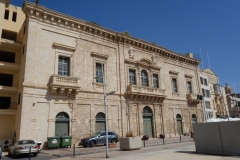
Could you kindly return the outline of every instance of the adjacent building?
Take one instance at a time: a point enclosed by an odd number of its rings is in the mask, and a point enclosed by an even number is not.
[[[12,6],[14,5],[9,4],[9,0],[0,0],[0,37],[1,35],[0,42],[0,127],[0,143],[5,140],[13,141],[15,133],[15,131],[19,131],[20,129],[21,108],[22,86],[24,71],[24,63],[25,59],[24,54],[24,47],[23,43],[22,35],[24,31],[23,25],[25,20],[25,15],[20,7]]]
[[[103,84],[106,88],[106,94],[115,90],[115,94],[106,97],[109,130],[114,130],[119,136],[123,136],[130,130],[137,136],[148,135],[152,137],[157,137],[164,132],[167,138],[192,132],[192,123],[203,122],[203,107],[202,102],[199,98],[202,91],[198,66],[200,61],[194,58],[193,53],[181,54],[169,50],[158,45],[135,38],[126,33],[120,33],[105,28],[97,24],[81,20],[30,2],[25,2],[19,15],[25,14],[19,29],[16,33],[17,39],[1,38],[1,52],[8,57],[15,56],[14,61],[2,58],[0,62],[5,68],[2,74],[11,73],[8,78],[12,80],[12,85],[1,82],[3,86],[0,90],[1,96],[10,99],[5,107],[1,106],[1,111],[8,119],[0,117],[0,123],[11,122],[12,128],[0,131],[0,140],[4,137],[11,138],[8,132],[15,132],[15,139],[30,138],[44,142],[48,141],[46,137],[68,135],[73,136],[73,143],[78,143],[81,138],[105,129],[105,120],[103,94]]]
[[[201,72],[204,73],[208,78],[208,85],[210,89],[210,92],[209,94],[209,91],[205,92],[206,96],[210,99],[211,99],[210,105],[212,106],[213,114],[213,118],[223,118],[228,116],[229,115],[229,111],[227,105],[227,101],[226,97],[225,88],[219,85],[219,80],[218,75],[211,70],[212,69],[206,68],[208,69],[205,69]]]
[[[205,115],[204,120],[205,121],[207,121],[207,119],[212,118],[214,117],[213,110],[213,104],[212,104],[213,102],[211,98],[210,86],[208,84],[208,77],[201,69],[200,72],[200,79],[202,92],[204,109],[204,114],[205,112],[204,117]]]

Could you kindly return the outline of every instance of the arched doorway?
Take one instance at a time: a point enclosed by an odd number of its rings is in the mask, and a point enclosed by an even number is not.
[[[192,124],[195,123],[197,123],[197,118],[195,114],[192,114]]]
[[[101,112],[100,112],[96,115],[95,120],[96,118],[95,125],[95,132],[105,131],[106,130],[105,126],[106,128],[105,123],[105,114]]]
[[[153,136],[152,117],[153,116],[151,108],[150,108],[146,106],[145,108],[144,106],[143,113],[143,123],[144,135],[149,135],[147,136],[151,137]]]
[[[182,135],[182,119],[180,114],[178,114],[176,115],[177,125],[177,133],[178,135]]]
[[[55,136],[68,136],[69,134],[69,116],[68,114],[64,112],[61,112],[57,114],[55,124]]]

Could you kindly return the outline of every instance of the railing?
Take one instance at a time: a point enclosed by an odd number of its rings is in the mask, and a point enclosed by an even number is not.
[[[163,95],[165,95],[165,90],[158,88],[149,87],[143,86],[133,85],[129,85],[128,88],[128,92],[133,93],[148,94]]]
[[[17,109],[17,104],[18,106],[17,102],[0,102],[0,109],[13,109],[13,110]]]

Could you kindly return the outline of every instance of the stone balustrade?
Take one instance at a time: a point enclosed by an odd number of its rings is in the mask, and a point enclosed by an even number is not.
[[[190,94],[186,94],[186,97],[189,103],[192,104],[199,104],[200,100],[201,101],[199,96],[201,96],[201,95],[194,93],[188,93]]]
[[[79,91],[80,87],[80,78],[78,77],[74,77],[58,75],[53,75],[51,77],[51,81],[50,85],[51,87],[52,93],[53,95],[55,93],[64,95],[73,94],[71,93],[75,94]]]

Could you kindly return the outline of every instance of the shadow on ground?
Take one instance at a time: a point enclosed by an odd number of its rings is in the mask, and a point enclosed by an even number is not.
[[[176,153],[183,153],[190,154],[203,155],[218,156],[225,157],[238,158],[239,160],[240,156],[240,155],[225,154],[210,153],[205,153],[193,151],[176,151]]]

